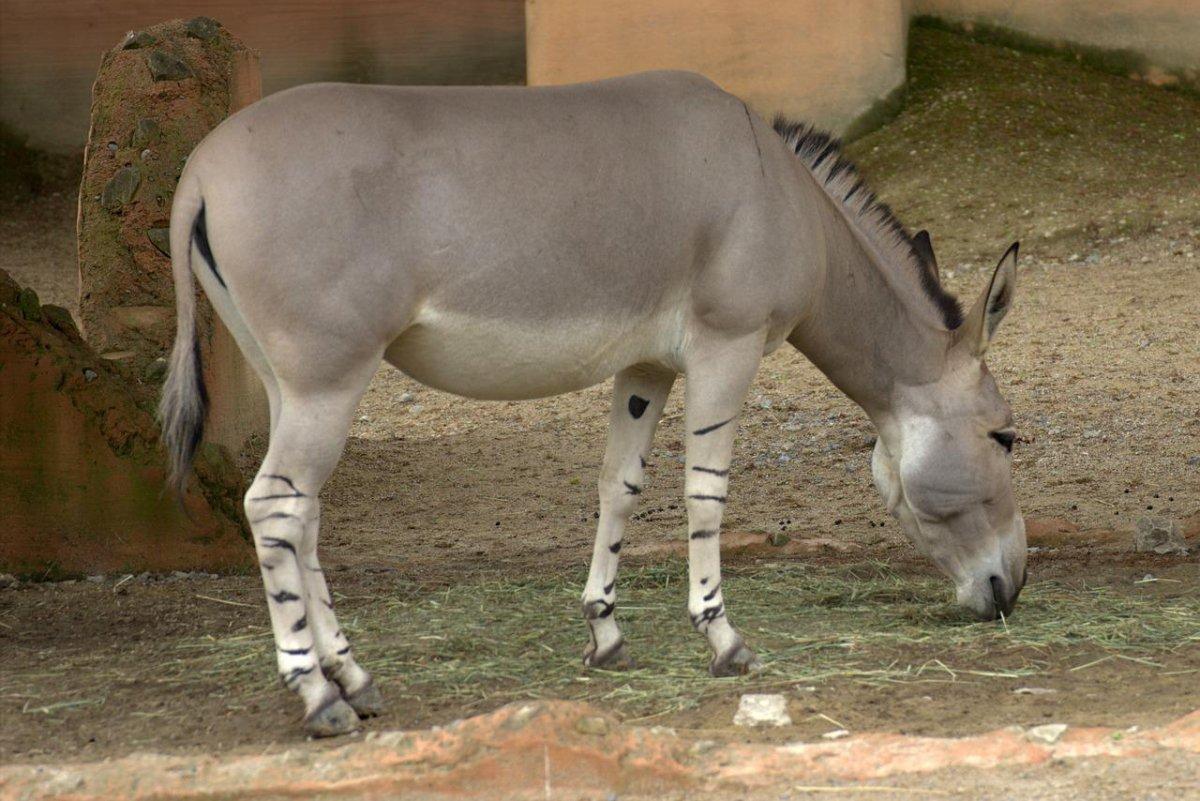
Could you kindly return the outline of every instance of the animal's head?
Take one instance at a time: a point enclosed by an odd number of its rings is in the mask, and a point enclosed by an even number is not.
[[[982,295],[950,339],[943,372],[936,381],[915,386],[897,386],[892,413],[881,428],[872,459],[873,478],[891,514],[899,520],[908,538],[955,582],[958,603],[985,620],[1009,615],[1026,578],[1026,542],[1024,522],[1012,492],[1011,457],[1015,436],[1011,411],[984,362],[984,355],[1012,301],[1015,288],[1017,244],[1004,254]],[[927,236],[917,244],[928,249]]]

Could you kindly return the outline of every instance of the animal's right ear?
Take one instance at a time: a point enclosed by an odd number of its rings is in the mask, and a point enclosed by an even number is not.
[[[957,340],[969,347],[975,356],[982,357],[991,341],[999,324],[1010,309],[1015,291],[1017,258],[1019,243],[1014,242],[1000,260],[987,287],[968,314],[964,323],[955,333]]]
[[[934,253],[930,236],[927,230],[922,229],[915,234],[913,238],[913,243],[915,248],[924,268],[931,273],[933,278],[940,283],[939,269],[937,263]]]

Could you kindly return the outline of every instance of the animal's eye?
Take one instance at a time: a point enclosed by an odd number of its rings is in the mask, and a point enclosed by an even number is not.
[[[1011,453],[1016,436],[1014,431],[992,431],[989,436],[1001,445],[1007,452]]]

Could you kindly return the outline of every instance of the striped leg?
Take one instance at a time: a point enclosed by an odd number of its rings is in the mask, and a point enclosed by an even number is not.
[[[341,630],[333,607],[332,598],[317,556],[320,500],[315,498],[315,512],[306,528],[300,555],[306,593],[306,608],[321,669],[325,676],[339,685],[343,697],[360,717],[373,717],[383,713],[383,700],[371,677],[354,659],[349,641]]]
[[[714,653],[709,672],[716,677],[742,674],[757,666],[756,657],[730,623],[722,596],[719,541],[719,535],[726,499],[737,415],[761,358],[761,339],[755,338],[731,343],[718,343],[696,349],[688,362],[685,423],[687,428],[685,485],[689,532],[689,590],[688,609],[692,625],[706,637]]]
[[[313,605],[329,599],[323,592],[318,598],[309,598],[310,587],[305,578],[306,533],[312,530],[314,551],[319,508],[316,496],[341,455],[358,394],[335,393],[318,397],[290,397],[285,393],[281,399],[267,455],[244,500],[251,527],[267,596],[281,679],[286,687],[300,695],[305,707],[305,729],[316,737],[347,733],[358,727],[358,715],[344,699],[338,685],[328,681],[320,665]]]
[[[625,526],[636,505],[636,496],[642,492],[645,461],[654,433],[675,378],[675,374],[631,368],[616,374],[607,445],[599,480],[599,521],[588,580],[582,597],[583,614],[589,626],[590,640],[584,656],[584,664],[590,667],[626,668],[629,662],[614,614],[616,602],[615,588],[618,560]]]

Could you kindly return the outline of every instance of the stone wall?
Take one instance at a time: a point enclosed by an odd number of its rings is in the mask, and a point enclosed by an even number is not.
[[[213,20],[201,17],[186,21],[174,21],[135,31],[104,55],[94,84],[91,122],[79,202],[78,235],[80,286],[79,311],[85,339],[106,359],[121,363],[133,374],[155,385],[161,377],[162,358],[169,352],[175,333],[175,293],[168,251],[168,228],[174,189],[187,157],[203,136],[231,113],[262,96],[257,57]],[[204,301],[200,305],[205,374],[211,400],[208,440],[238,454],[250,434],[267,431],[266,398],[258,379],[240,355],[231,337]]]
[[[239,568],[252,564],[253,555],[239,510],[244,481],[219,448],[203,447],[182,505],[164,491],[164,460],[153,415],[154,394],[120,366],[101,358],[82,341],[66,308],[41,305],[34,291],[21,288],[0,270],[0,554],[0,571],[37,578],[96,573]]]
[[[685,69],[704,73],[768,118],[779,112],[843,132],[886,100],[904,82],[907,24],[904,4],[898,0],[871,0],[832,4],[818,0],[726,2],[722,0],[609,0],[603,3],[578,3],[567,0],[529,0],[526,4],[527,79],[530,84],[561,84],[653,69]]]

